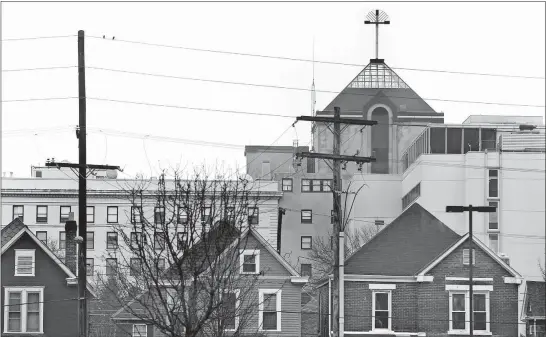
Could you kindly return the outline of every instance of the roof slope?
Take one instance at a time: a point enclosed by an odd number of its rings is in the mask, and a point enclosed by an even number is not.
[[[415,203],[351,256],[345,262],[345,274],[366,275],[412,276],[416,274],[448,248],[458,241],[461,237],[417,203]]]
[[[545,317],[546,315],[545,305],[546,301],[546,282],[527,281],[527,287],[525,299],[525,315],[528,317]]]
[[[16,218],[2,229],[1,232],[1,245],[2,247],[14,237],[23,229],[27,226],[19,219],[21,218]]]

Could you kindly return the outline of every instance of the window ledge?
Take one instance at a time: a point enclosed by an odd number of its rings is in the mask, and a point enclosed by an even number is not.
[[[470,331],[468,330],[451,330],[446,333],[449,335],[469,335]],[[478,331],[474,330],[473,333],[474,335],[487,336],[492,336],[492,333],[488,331]]]

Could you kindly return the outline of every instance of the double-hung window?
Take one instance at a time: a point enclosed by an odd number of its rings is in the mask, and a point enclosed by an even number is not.
[[[301,236],[300,241],[301,239],[300,245],[301,243],[300,248],[303,250],[307,250],[312,249],[312,237],[310,236]]]
[[[94,275],[94,259],[92,258],[86,258],[86,272],[87,276],[91,276]]]
[[[35,249],[15,249],[15,276],[35,276],[35,262],[36,264],[35,255]]]
[[[282,191],[285,192],[292,192],[293,190],[293,179],[291,178],[283,178],[282,181]]]
[[[131,209],[131,222],[134,224],[140,224],[142,219],[142,208],[139,206],[132,206]]]
[[[165,208],[162,206],[158,206],[154,208],[154,223],[157,225],[163,224],[165,221]]]
[[[24,206],[22,205],[14,205],[13,208],[13,220],[19,218],[22,220],[20,221],[24,221]]]
[[[259,289],[259,324],[260,330],[265,331],[281,331],[281,297],[282,291],[279,289]]]
[[[248,223],[251,225],[258,224],[259,222],[259,211],[258,207],[249,207],[248,210]]]
[[[133,326],[132,337],[146,337],[147,335],[147,325],[145,324],[133,324]]]
[[[71,206],[60,206],[60,223],[64,223],[69,220],[69,218],[71,211]]]
[[[490,168],[489,173],[488,195],[491,198],[497,198],[499,197],[498,184],[498,170],[496,169],[491,169]]]
[[[155,232],[154,235],[154,249],[157,250],[161,250],[165,249],[165,234],[162,232]]]
[[[212,212],[212,207],[208,206],[207,207],[203,207],[201,210],[201,221],[206,224],[210,224],[212,220],[211,216]]]
[[[489,206],[491,206],[496,207],[496,211],[491,213],[487,213],[489,217],[488,226],[488,230],[493,231],[499,230],[498,213],[499,202],[497,201],[489,201]]]
[[[392,284],[370,284],[369,287],[372,291],[372,326],[373,330],[392,330],[392,289],[395,289],[396,285]]]
[[[301,223],[312,223],[312,210],[301,210]]]
[[[131,248],[135,249],[139,249],[139,245],[142,245],[144,250],[144,246],[146,243],[146,235],[140,232],[131,232],[130,235],[130,240]]]
[[[118,223],[118,206],[108,206],[107,209],[107,223]]]
[[[183,207],[179,206],[177,209],[177,223],[180,225],[187,225],[188,223],[188,217],[186,209]]]
[[[238,328],[239,318],[238,310],[239,302],[239,290],[233,290],[231,291],[227,291],[222,294],[222,311],[221,316],[223,319],[222,326],[225,330],[230,331],[234,331]]]
[[[4,333],[43,333],[43,308],[44,294],[43,287],[6,287],[4,298],[7,303],[4,308]]]
[[[36,237],[41,241],[44,243],[47,243],[47,231],[37,231],[36,233]]]
[[[117,271],[118,264],[117,263],[117,259],[115,258],[107,258],[106,261],[106,275],[109,276],[114,275]]]
[[[47,223],[48,221],[48,206],[44,205],[40,205],[36,206],[36,222],[39,223]]]
[[[470,263],[470,258],[469,249],[463,249],[463,265],[469,265]],[[472,251],[472,265],[475,265],[476,263],[476,253],[474,248]]]
[[[118,248],[118,233],[116,232],[107,232],[107,249],[114,250]]]
[[[59,233],[59,249],[65,249],[66,247],[66,232],[63,231]]]
[[[260,250],[240,250],[240,274],[260,274]]]
[[[468,334],[470,329],[470,314],[472,314],[474,331],[480,333],[490,333],[490,307],[489,290],[478,289],[481,286],[475,286],[473,298],[473,311],[470,310],[470,305],[468,285],[446,285],[446,288],[452,289],[449,293],[449,333]]]
[[[87,218],[87,223],[89,224],[93,224],[95,221],[95,206],[87,206],[86,216]]]
[[[87,236],[86,249],[89,250],[93,250],[94,248],[94,232],[87,232]]]

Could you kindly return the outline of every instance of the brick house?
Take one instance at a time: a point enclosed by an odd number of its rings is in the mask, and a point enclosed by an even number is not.
[[[542,337],[546,336],[546,312],[545,308],[546,304],[546,289],[545,282],[527,281],[526,286],[524,304],[524,319],[526,326],[526,336],[531,337]]]
[[[277,336],[296,337],[301,336],[301,317],[300,312],[302,287],[307,283],[308,277],[301,277],[298,273],[256,230],[250,229],[240,234],[241,238],[245,238],[245,247],[240,256],[241,273],[245,269],[247,252],[253,256],[252,274],[257,276],[258,282],[252,284],[252,289],[246,291],[247,295],[244,299],[240,299],[238,290],[231,290],[235,295],[229,312],[252,312],[244,318],[238,316],[246,314],[236,314],[232,317],[227,317],[231,323],[229,328],[230,334],[253,336]],[[154,324],[143,321],[142,316],[136,317],[135,312],[142,312],[142,298],[131,301],[113,315],[112,319],[116,323],[119,336],[127,336],[127,332],[133,336],[155,337],[164,335]],[[224,250],[239,249],[235,241]],[[239,308],[246,307],[251,309],[246,311]],[[246,321],[246,325],[241,324],[241,319]],[[140,296],[147,296],[146,292]],[[168,283],[164,287],[169,288]]]
[[[395,336],[441,336],[469,334],[469,264],[468,235],[459,236],[418,204],[414,203],[382,231],[345,261],[345,334],[353,336],[369,336],[374,333]],[[520,275],[491,250],[480,241],[474,239],[474,334],[513,337],[518,335],[518,290],[521,279]],[[320,287],[321,311],[331,313],[331,307],[328,301],[331,284],[329,280]],[[321,321],[321,336],[326,337],[331,326],[326,314]]]
[[[20,219],[16,218],[1,230],[1,280],[2,288],[1,305],[3,309],[1,321],[1,332],[7,336],[14,336],[18,337],[36,335],[48,337],[72,337],[78,335],[78,291],[76,273],[62,262],[55,255],[43,242],[38,239]],[[68,259],[75,262],[76,257],[74,248],[72,257],[67,255]],[[87,291],[94,296],[93,289],[88,285]]]

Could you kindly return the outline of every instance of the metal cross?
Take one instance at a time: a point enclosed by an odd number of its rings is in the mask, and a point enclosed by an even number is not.
[[[389,18],[387,14],[384,12],[380,10],[374,10],[376,11],[371,11],[366,15],[367,20],[363,23],[368,24],[374,24],[376,28],[376,59],[378,59],[378,28],[380,24],[386,24],[384,25],[390,24]]]

